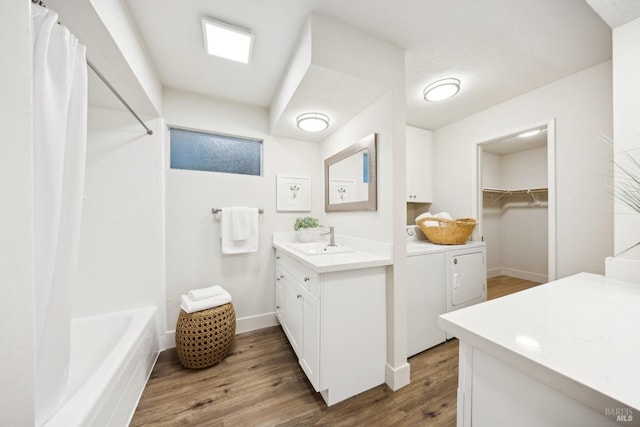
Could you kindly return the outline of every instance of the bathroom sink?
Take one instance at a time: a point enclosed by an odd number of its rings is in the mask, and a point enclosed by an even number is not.
[[[291,243],[287,245],[292,248],[301,252],[306,255],[317,255],[332,254],[350,252],[354,251],[351,248],[343,246],[330,246],[325,242],[311,242],[307,243]]]

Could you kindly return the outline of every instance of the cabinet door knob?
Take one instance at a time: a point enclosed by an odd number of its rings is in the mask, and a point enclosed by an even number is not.
[[[279,310],[280,308],[279,304],[278,306],[277,304],[276,309]]]
[[[304,277],[304,281],[307,282],[311,279],[308,277]]]
[[[297,298],[299,299],[303,297],[302,296],[301,294],[297,294]]]

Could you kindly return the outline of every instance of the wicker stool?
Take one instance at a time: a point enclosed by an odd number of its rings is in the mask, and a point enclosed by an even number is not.
[[[235,310],[231,302],[211,309],[190,313],[181,310],[177,321],[175,337],[176,347],[179,359],[184,367],[196,369],[209,367],[223,360],[230,351],[234,338],[236,326]]]

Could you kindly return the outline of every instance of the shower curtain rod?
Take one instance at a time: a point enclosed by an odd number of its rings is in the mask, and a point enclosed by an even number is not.
[[[127,109],[143,127],[148,135],[153,135],[153,131],[148,127],[138,115],[104,76],[88,59],[86,61],[88,66],[102,81],[118,99]],[[32,0],[32,4],[33,3],[46,8],[47,7],[42,0]]]
[[[129,105],[122,97],[118,92],[110,83],[95,67],[88,59],[87,64],[93,71],[103,82],[111,91],[136,119],[143,127],[148,135],[152,135],[153,131],[148,127],[138,115]]]

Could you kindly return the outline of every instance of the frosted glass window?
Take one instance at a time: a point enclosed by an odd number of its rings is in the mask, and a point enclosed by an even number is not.
[[[181,169],[251,175],[262,176],[262,141],[237,137],[172,128],[170,128],[170,168],[175,169]]]

